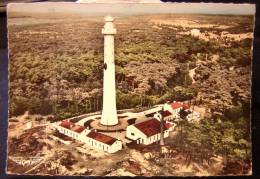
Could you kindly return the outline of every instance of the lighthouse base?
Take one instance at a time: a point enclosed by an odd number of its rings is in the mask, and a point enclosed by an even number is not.
[[[100,132],[112,132],[121,131],[125,131],[128,125],[129,125],[126,119],[119,119],[119,120],[118,124],[114,125],[110,126],[112,125],[105,125],[101,124],[99,120],[96,120],[90,123],[91,128],[95,129]]]
[[[102,125],[109,126],[113,126],[118,124],[119,122],[116,110],[116,106],[114,102],[114,106],[111,104],[113,107],[111,107],[111,110],[104,110],[103,109],[101,118],[100,122]],[[104,107],[105,109],[110,109],[108,108],[109,107],[105,108],[106,107],[104,104]],[[113,112],[110,112],[111,111]]]

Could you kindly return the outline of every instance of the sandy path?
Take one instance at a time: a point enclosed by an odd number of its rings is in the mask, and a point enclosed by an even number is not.
[[[178,26],[186,28],[212,28],[214,27],[218,29],[226,29],[230,27],[231,26],[223,25],[219,25],[207,23],[199,23],[193,20],[184,19],[184,18],[182,19],[163,19],[165,20],[158,19],[154,19],[149,21],[152,23],[154,23],[160,25],[171,25]]]
[[[190,70],[189,71],[189,76],[190,76],[192,80],[192,84],[193,84],[197,81],[194,80],[195,71],[197,67],[194,68]]]
[[[8,135],[9,138],[18,137],[21,135],[24,130],[24,124],[29,115],[29,113],[27,110],[22,116],[18,116],[17,118],[18,122],[9,122],[9,126]],[[15,125],[15,127],[11,128],[10,127],[11,125]]]

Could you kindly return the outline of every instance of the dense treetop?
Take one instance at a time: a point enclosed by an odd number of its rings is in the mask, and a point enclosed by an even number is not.
[[[250,97],[250,80],[251,46],[252,39],[247,39],[240,41],[226,40],[229,46],[223,46],[225,42],[213,40],[207,41],[184,33],[179,35],[183,32],[189,32],[193,27],[181,27],[168,22],[184,18],[204,24],[217,24],[213,27],[202,26],[201,32],[214,32],[218,34],[222,31],[226,31],[232,34],[237,34],[239,28],[241,33],[246,33],[252,31],[252,16],[214,16],[146,15],[140,16],[118,17],[114,23],[118,31],[115,37],[116,74],[118,94],[118,99],[128,98],[134,95],[137,101],[124,100],[126,104],[122,105],[118,100],[118,108],[150,105],[176,99],[183,100],[197,99],[205,106],[215,111],[223,111],[231,108],[239,103],[248,104]],[[103,26],[103,18],[82,17],[77,19],[68,19],[62,20],[49,17],[51,22],[46,24],[46,18],[39,17],[37,25],[29,24],[31,18],[24,18],[24,24],[10,25],[9,29],[10,61],[10,95],[11,115],[21,114],[26,110],[37,113],[65,113],[74,115],[100,109],[102,100],[103,37],[101,30]],[[29,108],[35,103],[47,105],[46,109]],[[191,84],[192,81],[188,71],[195,68],[194,79],[197,83]],[[76,91],[77,97],[68,97]],[[227,26],[231,20],[233,22],[232,26]],[[219,27],[225,26],[229,27],[224,30]],[[27,103],[22,108],[19,104]],[[45,19],[44,23],[40,23],[41,19]],[[10,18],[14,22],[17,18]],[[178,93],[176,89],[182,89]]]

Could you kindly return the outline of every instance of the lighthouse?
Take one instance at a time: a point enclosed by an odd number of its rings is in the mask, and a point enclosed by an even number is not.
[[[102,30],[102,34],[104,35],[104,59],[103,80],[103,104],[101,121],[100,122],[102,125],[111,126],[118,124],[118,120],[116,106],[116,94],[115,77],[115,73],[114,52],[114,35],[116,34],[116,30],[113,23],[114,18],[110,16],[106,16],[105,19],[105,24]]]

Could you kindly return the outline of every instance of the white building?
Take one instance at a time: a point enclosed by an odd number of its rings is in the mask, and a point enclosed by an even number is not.
[[[167,122],[165,123],[167,127],[169,130],[169,131],[173,131],[175,129],[176,125],[177,124],[173,122],[174,116],[167,110],[168,111],[163,111],[163,113],[162,114],[158,112],[154,114],[154,118],[161,122],[161,119],[163,115],[164,117],[163,121]]]
[[[164,120],[169,121],[176,121],[180,120],[180,118],[179,114],[182,109],[188,112],[188,113],[187,117],[186,117],[188,121],[195,121],[200,119],[200,113],[191,109],[187,103],[179,102],[174,101],[173,103],[166,103],[164,106],[164,110],[163,114],[164,116]]]
[[[151,144],[160,140],[161,130],[160,132],[161,126],[161,122],[154,118],[148,120],[137,124],[131,125],[126,128],[126,138],[137,141],[138,145],[140,143],[146,145],[147,145]],[[169,125],[168,123],[164,123],[163,127],[164,131],[164,138],[165,138],[169,136]]]
[[[63,120],[63,121],[55,123],[52,124],[53,127],[59,132],[67,136],[72,138],[73,139],[78,140],[82,142],[84,142],[85,137],[84,137],[90,130],[84,128],[86,127],[78,125],[77,125],[67,120]]]
[[[165,121],[172,121],[175,117],[175,115],[172,115],[174,114],[167,110],[164,110],[162,114],[164,118]]]
[[[179,114],[180,110],[185,109],[183,110],[188,110],[190,108],[187,104],[182,102],[178,102],[174,101],[173,103],[166,103],[164,106],[164,110],[163,114],[164,116],[164,120],[169,121],[171,121],[179,118]]]
[[[191,35],[195,37],[201,36],[199,35],[201,34],[199,29],[192,29],[190,32]]]
[[[119,140],[110,136],[100,133],[96,132],[92,130],[91,132],[87,134],[87,140],[85,142],[89,145],[101,150],[105,151],[109,153],[114,153],[122,149],[122,142]]]
[[[91,147],[105,151],[109,153],[114,153],[122,149],[122,142],[119,140],[110,136],[91,130],[86,129],[84,126],[77,125],[67,120],[65,120],[60,122],[54,123],[52,124],[53,128],[57,130],[61,133],[67,136],[86,144]]]

